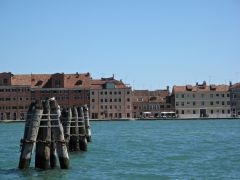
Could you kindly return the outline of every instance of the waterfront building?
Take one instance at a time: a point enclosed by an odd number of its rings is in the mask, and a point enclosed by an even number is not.
[[[132,113],[132,91],[131,87],[125,84],[121,81],[114,79],[114,75],[113,77],[107,78],[102,78],[98,80],[92,80],[91,82],[90,97],[90,117],[93,119],[119,119],[132,118],[131,111]]]
[[[168,88],[165,90],[157,90],[153,91],[145,90],[134,90],[133,93],[133,117],[136,118],[156,118],[170,116],[174,116],[173,111],[173,107],[171,104],[171,98],[170,93]]]
[[[233,85],[230,85],[230,90],[231,104],[231,108],[232,116],[235,117],[240,117],[240,83],[237,83]]]
[[[14,75],[10,73],[0,73],[0,120],[11,119],[15,120],[18,119],[25,119],[28,108],[32,101],[39,100],[43,100],[50,97],[55,97],[59,104],[62,108],[72,106],[81,106],[86,104],[89,105],[90,95],[90,83],[92,78],[89,73],[81,74],[78,73],[74,74],[66,74],[62,73],[50,74],[28,74]]]
[[[197,118],[201,117],[218,118],[226,118],[231,117],[230,94],[228,85],[207,85],[204,80],[203,84],[196,84],[196,86],[189,85],[183,86],[174,86],[172,92],[173,100],[175,107],[175,111],[178,117],[183,118]]]

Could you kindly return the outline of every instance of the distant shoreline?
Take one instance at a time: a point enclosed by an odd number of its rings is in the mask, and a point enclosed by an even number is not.
[[[202,121],[210,120],[240,120],[240,117],[236,118],[144,118],[146,119],[141,118],[137,118],[123,119],[90,119],[90,121],[95,122],[105,122],[109,121],[113,122],[124,121],[173,121],[178,120],[180,121],[187,120],[191,121],[189,120],[204,120]],[[21,123],[25,122],[25,120],[0,120],[0,123]]]

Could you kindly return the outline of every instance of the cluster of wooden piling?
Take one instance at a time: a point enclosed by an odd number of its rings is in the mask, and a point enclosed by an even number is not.
[[[68,152],[77,151],[87,151],[87,142],[91,142],[91,131],[89,121],[89,114],[87,106],[79,107],[74,107],[66,109],[60,110],[60,107],[57,102],[54,98],[43,101],[37,101],[31,104],[28,110],[23,139],[21,141],[21,152],[19,164],[19,169],[25,169],[29,168],[32,157],[32,153],[35,145],[36,145],[35,162],[35,167],[40,169],[44,169],[55,168],[57,165],[57,158],[58,156],[60,167],[63,169],[69,169],[69,157]]]

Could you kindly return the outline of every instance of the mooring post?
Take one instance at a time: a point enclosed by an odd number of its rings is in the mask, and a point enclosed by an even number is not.
[[[70,136],[69,151],[79,151],[79,138],[77,134],[78,133],[78,129],[75,127],[79,126],[76,124],[78,124],[76,107],[72,107],[74,108],[71,108],[72,114],[71,126],[70,131]]]
[[[56,148],[59,160],[60,166],[63,169],[68,169],[69,167],[69,158],[66,143],[64,136],[63,127],[61,123],[60,122],[60,117],[61,111],[60,113],[60,108],[55,99],[51,99],[50,101],[51,115],[51,120],[53,125],[52,128],[53,134],[56,144]]]
[[[51,135],[51,131],[50,112],[50,108],[49,101],[47,100],[42,102],[43,104],[43,115],[41,121],[37,139],[36,146],[35,165],[36,168],[43,169],[45,170],[50,168],[50,153]]]
[[[87,151],[87,143],[86,132],[85,125],[84,116],[83,109],[82,107],[78,107],[77,110],[78,110],[78,114],[79,122],[78,120],[79,132],[79,144],[80,150],[85,151]]]
[[[67,144],[67,147],[69,147],[70,135],[70,126],[72,115],[71,109],[69,107],[68,110],[64,108],[62,112],[61,118],[62,126],[63,124],[64,134],[65,140]]]
[[[84,114],[85,123],[86,133],[87,141],[90,142],[92,141],[91,136],[91,129],[89,119],[89,114],[88,107],[86,104],[83,108]]]
[[[39,129],[40,123],[41,117],[42,119],[43,109],[41,101],[36,101],[35,106],[33,106],[32,111],[32,117],[30,122],[29,123],[29,128],[25,139],[23,139],[22,144],[23,142],[20,158],[19,165],[19,169],[25,169],[29,167],[31,161],[33,148],[36,141]]]

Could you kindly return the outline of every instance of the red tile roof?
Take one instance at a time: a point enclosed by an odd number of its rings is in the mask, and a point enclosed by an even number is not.
[[[173,92],[206,92],[211,91],[224,92],[229,91],[229,86],[227,85],[218,85],[202,86],[203,85],[199,86],[191,86],[191,87],[190,89],[190,85],[186,85],[188,86],[174,86],[173,88]]]
[[[124,88],[128,87],[120,80],[120,81],[113,78],[104,78],[100,79],[95,79],[91,80],[91,88],[94,89],[102,89],[105,84],[108,83],[113,83],[115,84],[115,88]]]
[[[12,85],[28,85],[32,87],[33,88],[51,88],[51,79],[53,75],[51,74],[22,74],[20,75],[13,75],[12,78]],[[90,87],[91,77],[89,73],[84,73],[86,74],[64,74],[64,88],[75,88],[79,87],[88,88]]]

